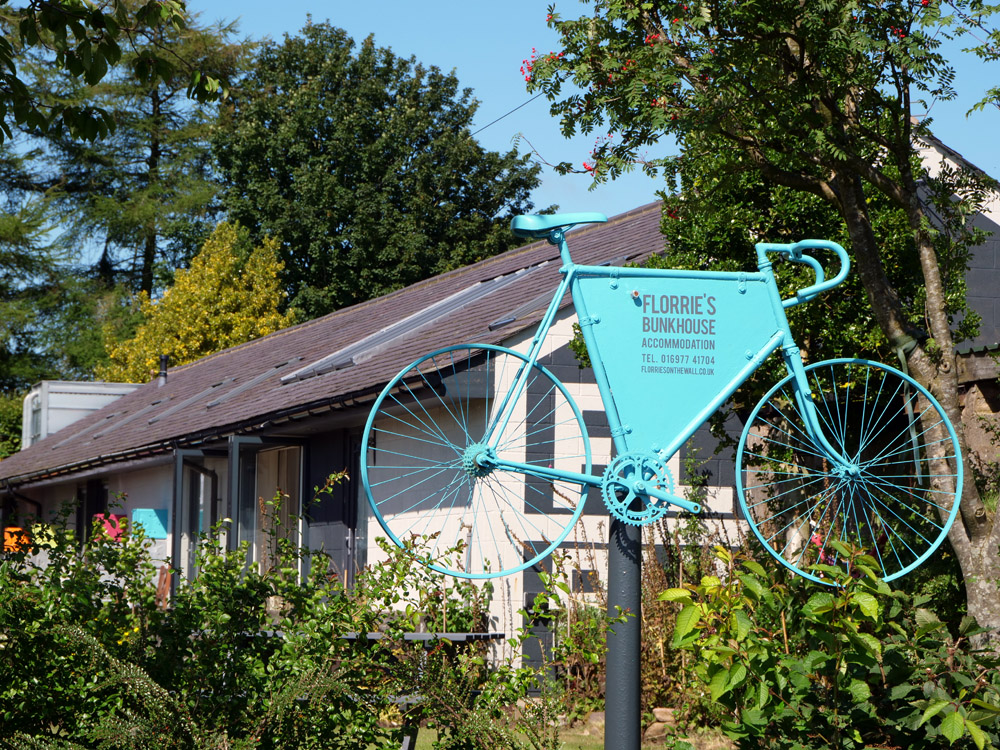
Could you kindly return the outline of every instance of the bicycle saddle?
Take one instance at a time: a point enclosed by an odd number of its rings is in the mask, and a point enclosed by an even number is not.
[[[588,213],[572,213],[545,215],[520,215],[513,218],[511,224],[511,231],[519,237],[546,238],[552,230],[579,224],[592,223],[607,223],[607,217],[599,213],[590,212]]]

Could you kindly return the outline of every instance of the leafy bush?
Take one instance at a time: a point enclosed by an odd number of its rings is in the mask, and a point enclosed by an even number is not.
[[[446,581],[403,551],[387,546],[388,560],[359,573],[355,587],[345,588],[326,556],[305,550],[276,533],[269,568],[246,564],[248,549],[226,550],[217,533],[202,537],[197,550],[197,576],[190,582],[181,580],[167,603],[157,592],[156,567],[140,528],[130,529],[115,541],[96,523],[92,538],[82,547],[61,522],[44,533],[36,526],[36,547],[5,556],[0,566],[0,735],[10,747],[158,748],[356,748],[400,744],[406,726],[429,722],[437,727],[439,748],[556,747],[542,701],[528,705],[518,718],[510,709],[539,683],[539,672],[504,662],[489,664],[486,644],[460,648],[441,639],[428,646],[405,640],[404,634],[418,627],[429,630],[476,631],[486,625],[489,589]],[[384,638],[376,643],[349,635],[381,630]],[[302,581],[298,572],[307,560],[309,573]]]
[[[653,708],[677,707],[688,723],[715,725],[715,712],[706,711],[689,673],[690,655],[669,646],[679,606],[658,596],[664,589],[697,579],[717,566],[711,549],[719,543],[731,548],[746,540],[727,538],[725,524],[711,513],[681,514],[676,522],[661,521],[646,528],[643,534],[640,679],[641,703],[645,722],[653,721]],[[609,614],[605,582],[593,573],[604,563],[597,560],[597,549],[606,543],[601,524],[594,544],[584,534],[576,551],[555,551],[552,555],[552,573],[539,572],[544,589],[534,601],[535,625],[544,622],[552,633],[551,665],[556,684],[552,687],[561,695],[559,711],[571,721],[585,718],[592,711],[604,710],[607,632],[631,613]],[[687,499],[706,504],[708,483],[698,458],[690,458],[687,465],[688,486],[685,492]]]
[[[955,637],[930,609],[930,599],[892,590],[875,575],[876,560],[856,554],[841,545],[840,551],[860,577],[854,578],[829,565],[815,567],[835,585],[822,591],[802,580],[777,581],[759,564],[716,547],[722,573],[703,576],[700,582],[666,590],[661,597],[681,604],[672,644],[691,655],[694,671],[710,700],[724,711],[723,730],[742,747],[802,750],[809,748],[939,748],[946,745],[996,747],[1000,741],[1000,660],[995,652],[972,650],[968,639],[979,630],[971,618],[962,619]]]
[[[597,566],[593,559],[584,564],[579,549],[575,554],[557,550],[552,553],[552,573],[538,572],[544,588],[536,597],[532,608],[535,624],[545,623],[552,632],[551,667],[555,682],[552,687],[560,694],[559,712],[571,721],[586,718],[590,712],[604,709],[604,682],[607,646],[606,641],[608,628],[621,619],[607,614],[607,597],[603,582],[595,576],[583,579]],[[584,554],[592,558],[593,549],[589,547]],[[573,587],[574,577],[582,585]],[[581,593],[578,589],[591,589],[590,593]]]

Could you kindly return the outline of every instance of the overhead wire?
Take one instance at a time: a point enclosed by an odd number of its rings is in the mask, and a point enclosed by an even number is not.
[[[513,113],[542,96],[545,92],[539,92],[538,94],[514,108],[487,124],[478,129],[469,135],[474,136]]]

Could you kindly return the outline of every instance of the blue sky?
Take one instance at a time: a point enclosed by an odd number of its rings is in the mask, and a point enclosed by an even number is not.
[[[456,73],[462,86],[471,88],[480,103],[475,126],[482,127],[529,100],[519,68],[534,46],[541,54],[557,48],[556,36],[545,24],[547,0],[424,0],[420,3],[398,0],[280,0],[243,0],[237,4],[223,0],[188,0],[188,7],[205,21],[238,19],[241,35],[257,39],[298,32],[310,13],[314,21],[327,21],[348,31],[357,41],[373,33],[377,44],[390,47],[401,56],[414,56],[422,63]],[[959,100],[934,103],[930,109],[936,135],[975,164],[1000,179],[1000,109],[990,107],[967,118],[965,114],[989,85],[997,83],[1000,68],[960,54],[956,46],[953,60],[958,68]],[[527,151],[529,141],[544,161],[582,163],[593,146],[593,135],[565,139],[543,96],[480,132],[476,137],[490,150],[507,151],[519,140],[519,149]],[[588,175],[559,175],[544,167],[542,184],[533,196],[536,208],[557,204],[564,211],[600,211],[611,216],[654,200],[662,182],[637,172],[591,191]],[[585,9],[582,3],[572,0],[556,5],[565,18]],[[673,148],[666,141],[661,148]]]

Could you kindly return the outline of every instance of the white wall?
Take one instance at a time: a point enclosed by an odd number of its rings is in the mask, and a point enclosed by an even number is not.
[[[167,510],[168,531],[172,518],[172,463],[160,464],[109,475],[99,479],[105,482],[108,494],[108,512],[125,515],[131,521],[136,509]],[[86,481],[69,480],[37,488],[24,488],[21,493],[41,504],[41,518],[45,521],[53,520],[64,503],[76,501]],[[169,534],[166,539],[152,539],[152,554],[155,560],[164,561],[169,557],[171,540]],[[21,503],[22,512],[34,513],[34,509],[30,504]],[[68,519],[71,528],[75,522],[75,512]]]
[[[991,234],[981,244],[971,249],[968,270],[966,274],[968,304],[981,318],[979,334],[976,338],[959,344],[958,349],[962,351],[972,347],[995,347],[1000,341],[1000,193],[993,191],[988,194],[979,214],[971,217],[971,224]],[[946,167],[967,166],[960,155],[939,143],[922,143],[918,141],[916,145],[924,167],[932,177],[939,176]]]

